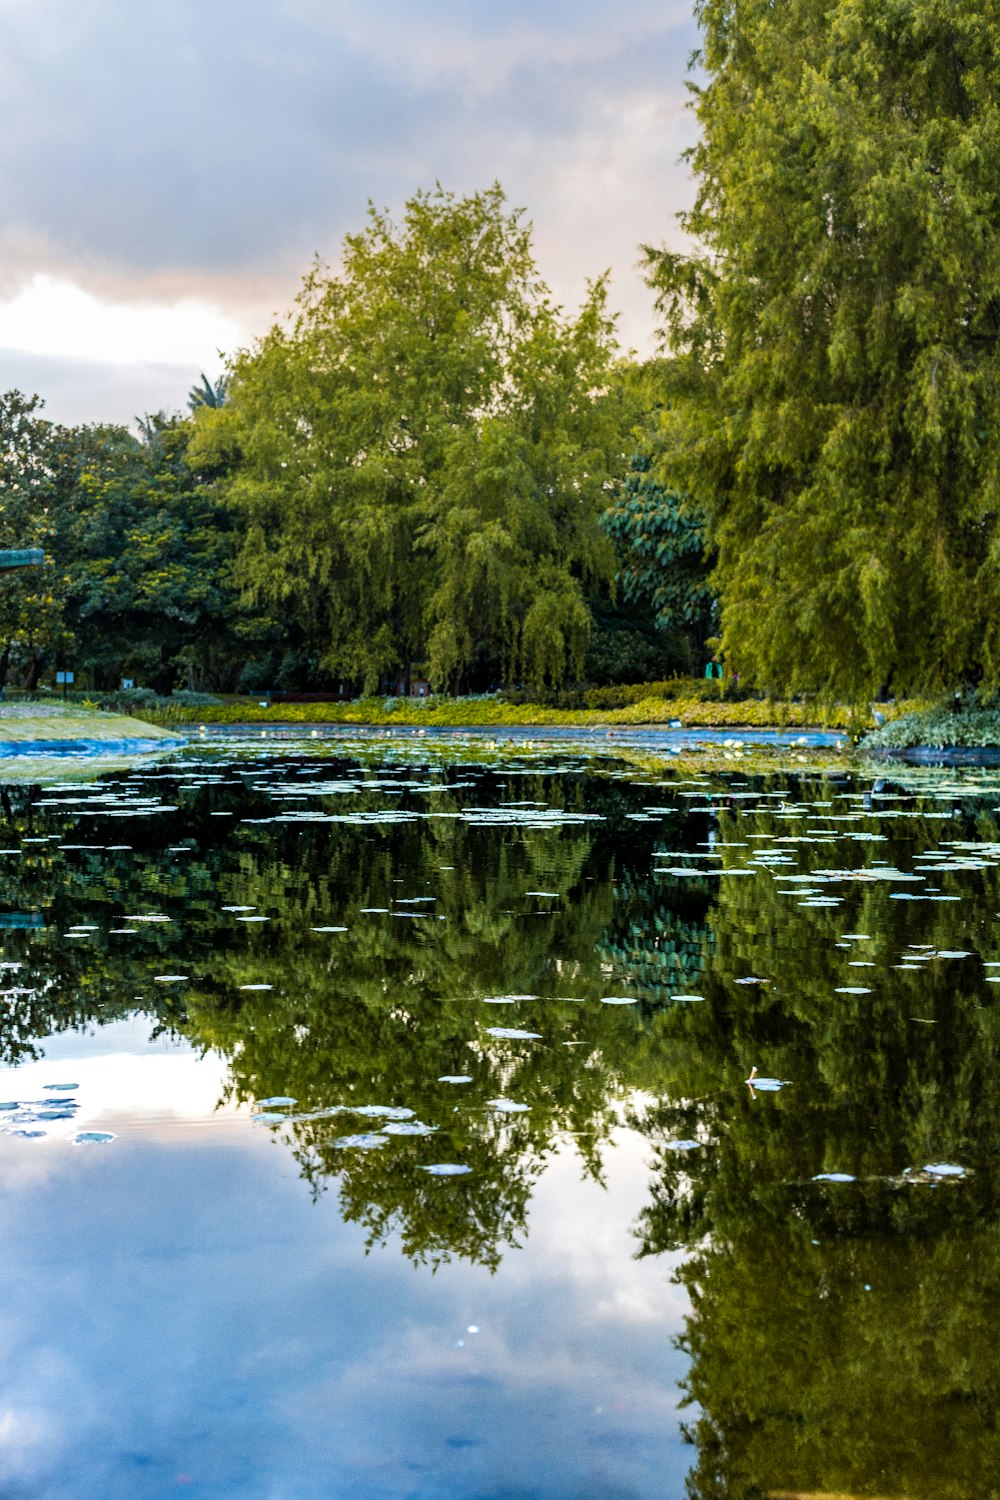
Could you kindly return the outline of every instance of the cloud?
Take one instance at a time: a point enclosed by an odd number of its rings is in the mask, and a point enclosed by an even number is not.
[[[0,390],[15,389],[44,398],[43,417],[67,425],[87,423],[116,422],[132,427],[136,417],[163,409],[169,412],[186,409],[187,393],[200,377],[203,368],[214,377],[222,368],[217,360],[210,364],[159,365],[148,363],[115,364],[89,360],[34,355],[23,351],[0,348]]]
[[[169,1126],[159,1115],[169,1093],[155,1092],[110,1147],[77,1149],[60,1142],[9,1143],[53,1159],[44,1178],[11,1177],[5,1160],[0,1213],[6,1253],[0,1262],[0,1477],[2,1493],[126,1500],[172,1494],[190,1479],[193,1493],[319,1500],[330,1495],[331,1474],[344,1500],[401,1500],[418,1492],[429,1500],[531,1494],[541,1500],[681,1493],[692,1454],[681,1440],[677,1398],[687,1359],[674,1343],[688,1308],[669,1278],[670,1259],[636,1260],[628,1225],[647,1197],[646,1141],[622,1135],[606,1161],[607,1187],[583,1181],[572,1155],[551,1161],[534,1192],[531,1235],[496,1273],[456,1261],[434,1274],[403,1259],[397,1239],[369,1257],[361,1225],[341,1223],[334,1191],[314,1203],[279,1144],[225,1111],[199,1124]],[[594,1313],[594,1303],[613,1282],[627,1307]]]
[[[73,285],[38,275],[14,297],[0,307],[0,325],[12,346],[29,353],[88,359],[96,353],[101,362],[114,364],[155,363],[184,363],[195,350],[207,365],[217,363],[219,349],[232,348],[239,338],[239,325],[209,305],[192,297],[170,305],[111,305]]]
[[[625,309],[625,341],[643,344],[652,320],[650,300],[634,270],[639,240],[675,237],[674,214],[692,195],[679,153],[695,134],[683,87],[686,58],[697,40],[687,0],[505,0],[503,7],[475,0],[216,0],[144,0],[0,0],[0,197],[0,346],[20,346],[5,327],[4,308],[38,274],[85,289],[112,306],[157,301],[170,307],[198,297],[238,323],[240,343],[263,331],[273,314],[287,308],[314,253],[334,260],[343,234],[361,226],[369,198],[396,211],[416,188],[441,184],[462,193],[498,179],[535,222],[541,269],[562,301],[576,301],[585,276],[615,266],[614,298]]]

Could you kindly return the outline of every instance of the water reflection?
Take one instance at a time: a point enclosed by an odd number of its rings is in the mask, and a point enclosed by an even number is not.
[[[282,1276],[332,1234],[353,1268],[319,1299],[327,1317],[344,1297],[368,1326],[363,1400],[407,1369],[406,1423],[420,1424],[446,1387],[448,1408],[477,1414],[442,1438],[458,1462],[374,1473],[375,1453],[423,1450],[401,1417],[379,1410],[365,1461],[345,1461],[361,1395],[322,1451],[352,1476],[343,1493],[478,1496],[498,1470],[484,1418],[531,1426],[530,1402],[555,1389],[566,1430],[585,1431],[588,1302],[615,1327],[613,1433],[602,1429],[583,1468],[559,1458],[548,1415],[531,1464],[509,1461],[502,1495],[599,1496],[681,1494],[675,1399],[690,1396],[691,1497],[830,1493],[969,1497],[1000,1490],[990,1323],[997,1192],[997,1002],[1000,835],[993,781],[916,775],[904,784],[796,777],[668,779],[658,770],[570,758],[463,766],[374,746],[368,763],[295,754],[287,747],[268,759],[212,758],[88,787],[11,789],[0,839],[7,916],[43,920],[3,927],[0,1056],[23,1076],[87,1028],[109,1036],[140,1015],[160,1048],[218,1059],[226,1109],[195,1136],[207,1199],[233,1193],[219,1132],[237,1129],[269,1227],[229,1271],[258,1286],[272,1246]],[[409,1305],[396,1347],[371,1331],[424,1267],[446,1269],[449,1298],[466,1282],[521,1331],[489,1359],[488,1384],[467,1386],[426,1342],[441,1304]],[[346,1388],[320,1372],[347,1357],[292,1316],[303,1376],[293,1399],[302,1421],[274,1427],[274,1451]],[[85,1173],[111,1173],[115,1205],[170,1166],[133,1157],[126,1110],[121,1140]],[[238,1368],[285,1359],[284,1308],[261,1312],[259,1354],[241,1344],[232,1294]],[[210,1286],[170,1294],[190,1310],[219,1294],[220,1265]],[[231,1247],[256,1216],[243,1200],[224,1242]],[[360,1281],[352,1251],[388,1245],[392,1258],[373,1257]],[[455,1304],[449,1327],[479,1326],[476,1307]],[[533,1375],[515,1374],[518,1348],[532,1348]],[[8,1141],[3,1151],[55,1150],[55,1143]],[[771,1092],[744,1083],[754,1072],[787,1084]],[[240,1493],[239,1483],[216,1476],[205,1493]],[[463,1176],[432,1176],[435,1163],[468,1168]],[[253,1407],[245,1379],[222,1384]],[[567,1297],[556,1331],[548,1296]]]

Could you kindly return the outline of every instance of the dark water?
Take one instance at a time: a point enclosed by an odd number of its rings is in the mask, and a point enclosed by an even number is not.
[[[803,1494],[975,1498],[999,1494],[1000,1108],[1000,780],[983,774],[912,773],[908,782],[783,773],[689,779],[564,747],[447,750],[362,739],[325,753],[306,742],[213,750],[98,782],[8,786],[0,831],[0,1497],[262,1497],[281,1500],[646,1500]]]

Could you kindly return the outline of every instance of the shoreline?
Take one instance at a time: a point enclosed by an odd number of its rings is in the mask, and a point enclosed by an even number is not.
[[[83,709],[77,705],[16,703],[0,705],[0,760],[63,758],[126,757],[179,747],[186,742],[187,736],[132,717],[98,710]]]

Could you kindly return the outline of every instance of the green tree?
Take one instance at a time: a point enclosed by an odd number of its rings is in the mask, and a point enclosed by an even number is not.
[[[533,264],[529,227],[496,186],[461,200],[440,188],[411,198],[398,225],[372,206],[365,229],[346,238],[338,272],[316,265],[306,278],[295,317],[234,360],[224,408],[198,412],[200,456],[224,447],[241,455],[226,491],[247,522],[240,571],[253,600],[294,617],[325,669],[371,688],[419,663],[437,686],[451,688],[497,680],[555,683],[580,670],[591,625],[585,590],[612,567],[611,549],[596,524],[608,487],[625,466],[624,386],[613,378],[616,349],[603,278],[591,284],[579,316],[570,320],[554,305]]]
[[[11,389],[0,397],[0,548],[41,547],[47,550],[47,565],[12,571],[0,577],[0,688],[4,687],[12,660],[23,669],[28,687],[33,689],[48,655],[65,647],[69,637],[64,614],[65,578],[50,554],[67,473],[65,431],[41,417],[42,400]]]
[[[702,136],[690,155],[698,197],[682,222],[699,247],[690,258],[648,249],[648,267],[675,360],[667,366],[674,399],[664,418],[662,473],[705,505],[715,546],[724,648],[734,665],[766,686],[860,696],[887,686],[898,692],[931,689],[963,677],[1000,681],[998,490],[1000,434],[997,352],[1000,320],[1000,18],[985,0],[957,6],[945,0],[699,0],[703,74],[693,91]]]
[[[82,427],[71,434],[73,477],[60,512],[56,548],[68,576],[70,613],[75,622],[78,666],[100,687],[115,686],[121,672],[165,692],[179,679],[194,687],[235,688],[241,664],[252,649],[252,624],[241,615],[229,572],[236,543],[235,518],[200,480],[186,460],[191,423],[158,415],[142,423],[143,442],[119,426]]]
[[[712,627],[715,599],[708,581],[708,566],[705,561],[706,541],[703,515],[674,490],[669,490],[655,480],[650,456],[640,453],[633,457],[631,469],[611,506],[601,515],[601,528],[614,540],[618,561],[617,583],[625,600],[647,611],[659,631],[684,631],[694,649],[701,650]]]
[[[227,382],[225,376],[219,377],[213,384],[202,371],[200,379],[190,390],[188,396],[188,407],[193,412],[202,407],[216,409],[225,404],[227,389]]]

